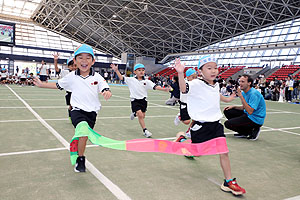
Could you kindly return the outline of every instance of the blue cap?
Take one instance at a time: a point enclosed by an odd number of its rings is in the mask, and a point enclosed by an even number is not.
[[[189,68],[186,72],[186,77],[188,77],[196,73],[195,69],[191,68]]]
[[[70,56],[67,60],[67,64],[69,67],[69,64],[72,60],[73,62],[73,56]]]
[[[92,47],[88,45],[84,44],[81,45],[75,49],[74,53],[74,57],[76,57],[78,54],[83,53],[88,53],[92,55],[94,59],[94,56],[95,58],[94,53]]]
[[[212,57],[209,55],[205,56],[204,56],[199,59],[198,65],[198,69],[199,69],[205,64],[211,62],[213,62],[217,64],[217,59],[213,57]]]
[[[142,64],[136,64],[134,67],[134,71],[140,68],[144,68],[145,70],[145,66]]]

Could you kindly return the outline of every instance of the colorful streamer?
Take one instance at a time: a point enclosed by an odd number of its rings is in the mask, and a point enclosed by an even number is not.
[[[78,156],[78,143],[79,137],[87,136],[90,141],[94,144],[104,147],[119,150],[123,150],[139,152],[157,152],[164,153],[181,155],[190,156],[194,156],[211,155],[227,153],[228,151],[227,145],[225,137],[220,137],[201,143],[186,143],[174,142],[165,140],[151,139],[136,139],[124,141],[120,141],[111,139],[103,136],[99,134],[89,127],[86,122],[82,122],[77,125],[75,131],[75,135],[72,140],[70,144],[70,151],[71,161],[72,165],[74,165]]]

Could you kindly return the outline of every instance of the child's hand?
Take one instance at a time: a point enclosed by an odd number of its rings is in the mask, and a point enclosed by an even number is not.
[[[228,106],[227,106],[223,109],[225,110],[229,110],[234,108],[234,106],[232,105]]]
[[[168,86],[168,91],[171,92],[173,91],[173,88],[170,86]]]
[[[180,58],[176,58],[175,61],[175,66],[174,67],[178,73],[183,73],[184,72],[185,64],[182,65],[180,61]]]
[[[112,64],[109,66],[115,71],[119,70],[118,69],[118,65]]]
[[[54,58],[54,60],[58,60],[59,56],[59,54],[60,53],[56,52],[52,54]]]
[[[34,85],[38,86],[36,87],[41,87],[42,83],[40,79],[37,77],[36,76],[33,80]]]
[[[108,90],[106,91],[105,91],[101,93],[106,101],[107,100],[112,96],[112,93]]]

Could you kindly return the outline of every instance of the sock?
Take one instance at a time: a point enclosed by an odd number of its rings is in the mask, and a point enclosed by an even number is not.
[[[233,181],[233,179],[229,179],[227,180],[226,178],[226,182],[229,183],[231,181]]]
[[[143,131],[144,133],[146,129],[147,131],[147,128],[144,128]]]

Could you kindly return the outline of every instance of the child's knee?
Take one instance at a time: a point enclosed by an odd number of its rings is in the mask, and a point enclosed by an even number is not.
[[[182,122],[186,125],[189,125],[190,124],[190,120],[185,120]]]
[[[137,117],[140,118],[144,118],[145,116],[145,114],[140,110],[136,112]]]

